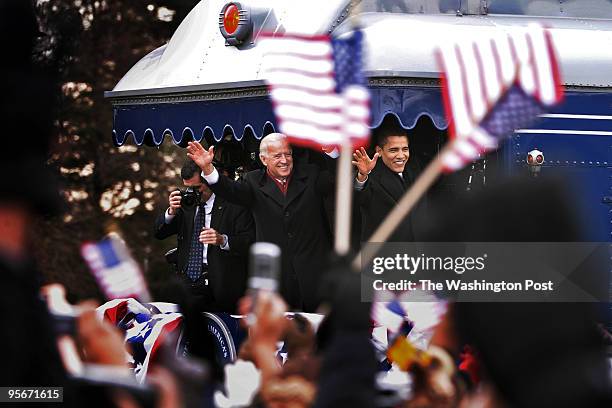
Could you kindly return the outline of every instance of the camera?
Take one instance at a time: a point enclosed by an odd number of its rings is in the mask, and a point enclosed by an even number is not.
[[[201,198],[201,193],[198,187],[188,187],[187,189],[180,191],[181,195],[181,207],[186,208],[191,208],[196,206],[200,204]]]

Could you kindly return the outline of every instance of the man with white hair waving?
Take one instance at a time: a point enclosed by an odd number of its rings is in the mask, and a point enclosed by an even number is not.
[[[241,181],[234,181],[220,174],[212,164],[214,153],[212,146],[207,150],[197,142],[190,142],[187,148],[189,157],[202,169],[202,175],[215,193],[227,200],[251,209],[256,226],[256,240],[278,244],[282,251],[282,271],[280,283],[281,293],[291,308],[306,311],[314,311],[318,304],[317,292],[324,264],[332,249],[331,233],[323,205],[324,196],[333,192],[333,176],[329,173],[312,164],[294,165],[292,149],[285,135],[278,133],[273,133],[266,136],[261,140],[259,157],[266,168],[248,172]]]

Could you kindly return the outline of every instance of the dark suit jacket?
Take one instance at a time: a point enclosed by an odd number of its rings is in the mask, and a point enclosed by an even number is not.
[[[361,236],[363,242],[367,241],[416,179],[417,172],[413,166],[406,165],[403,173],[403,179],[398,174],[391,171],[382,161],[378,160],[377,164],[368,177],[363,190],[356,192],[356,199],[361,208],[362,220],[362,231]],[[422,199],[413,210],[398,226],[388,241],[393,242],[409,242],[417,240],[419,235],[415,226],[415,218],[422,214],[424,210],[425,204]]]
[[[309,164],[295,164],[286,197],[268,176],[264,168],[247,173],[241,181],[237,182],[221,175],[218,182],[210,187],[219,196],[224,197],[228,200],[250,208],[255,219],[257,242],[269,242],[277,244],[282,249],[282,262],[281,293],[290,306],[312,312],[318,304],[317,293],[322,270],[331,250],[331,234],[323,206],[323,196],[333,191],[333,180],[329,171],[321,171],[317,166]]]
[[[214,307],[216,311],[235,312],[238,299],[245,293],[248,270],[248,251],[255,238],[254,222],[249,210],[243,207],[232,204],[217,195],[214,202],[211,218],[211,228],[215,229],[218,233],[227,235],[230,249],[229,251],[221,250],[219,246],[209,244],[207,254],[209,284],[214,297]],[[183,273],[187,263],[193,230],[195,208],[188,210],[179,209],[177,214],[169,224],[165,224],[165,212],[158,216],[155,227],[155,237],[160,240],[176,234],[178,242],[178,270]]]

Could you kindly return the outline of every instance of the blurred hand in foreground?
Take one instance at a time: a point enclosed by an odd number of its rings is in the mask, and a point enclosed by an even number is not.
[[[126,358],[126,352],[123,337],[118,329],[103,320],[99,320],[96,314],[96,303],[92,301],[87,301],[79,304],[80,313],[77,319],[77,339],[82,349],[85,361],[98,364],[120,366],[125,366],[127,371]]]
[[[265,291],[257,291],[254,306],[253,303],[253,297],[248,296],[241,299],[239,306],[239,312],[244,315],[249,315],[251,312],[254,316],[254,323],[249,326],[248,353],[257,367],[261,370],[263,384],[280,374],[281,367],[275,356],[277,344],[286,329],[287,321],[285,315],[287,310],[287,306],[280,296],[274,293]]]
[[[456,407],[460,398],[460,388],[455,373],[456,371],[452,359],[448,353],[439,347],[433,346],[427,351],[429,358],[413,362],[409,370],[413,377],[414,381],[414,389],[413,398],[406,404],[406,408],[429,407],[437,408]]]

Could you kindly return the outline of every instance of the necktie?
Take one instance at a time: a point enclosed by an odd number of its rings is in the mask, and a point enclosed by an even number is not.
[[[202,272],[203,254],[203,245],[199,240],[200,233],[204,225],[205,215],[205,207],[203,202],[200,206],[194,221],[193,231],[191,241],[188,262],[186,274],[194,283],[200,276]]]
[[[398,177],[402,187],[402,190],[405,190],[406,188],[405,178],[404,177],[402,173],[396,173],[397,177],[397,179]]]

